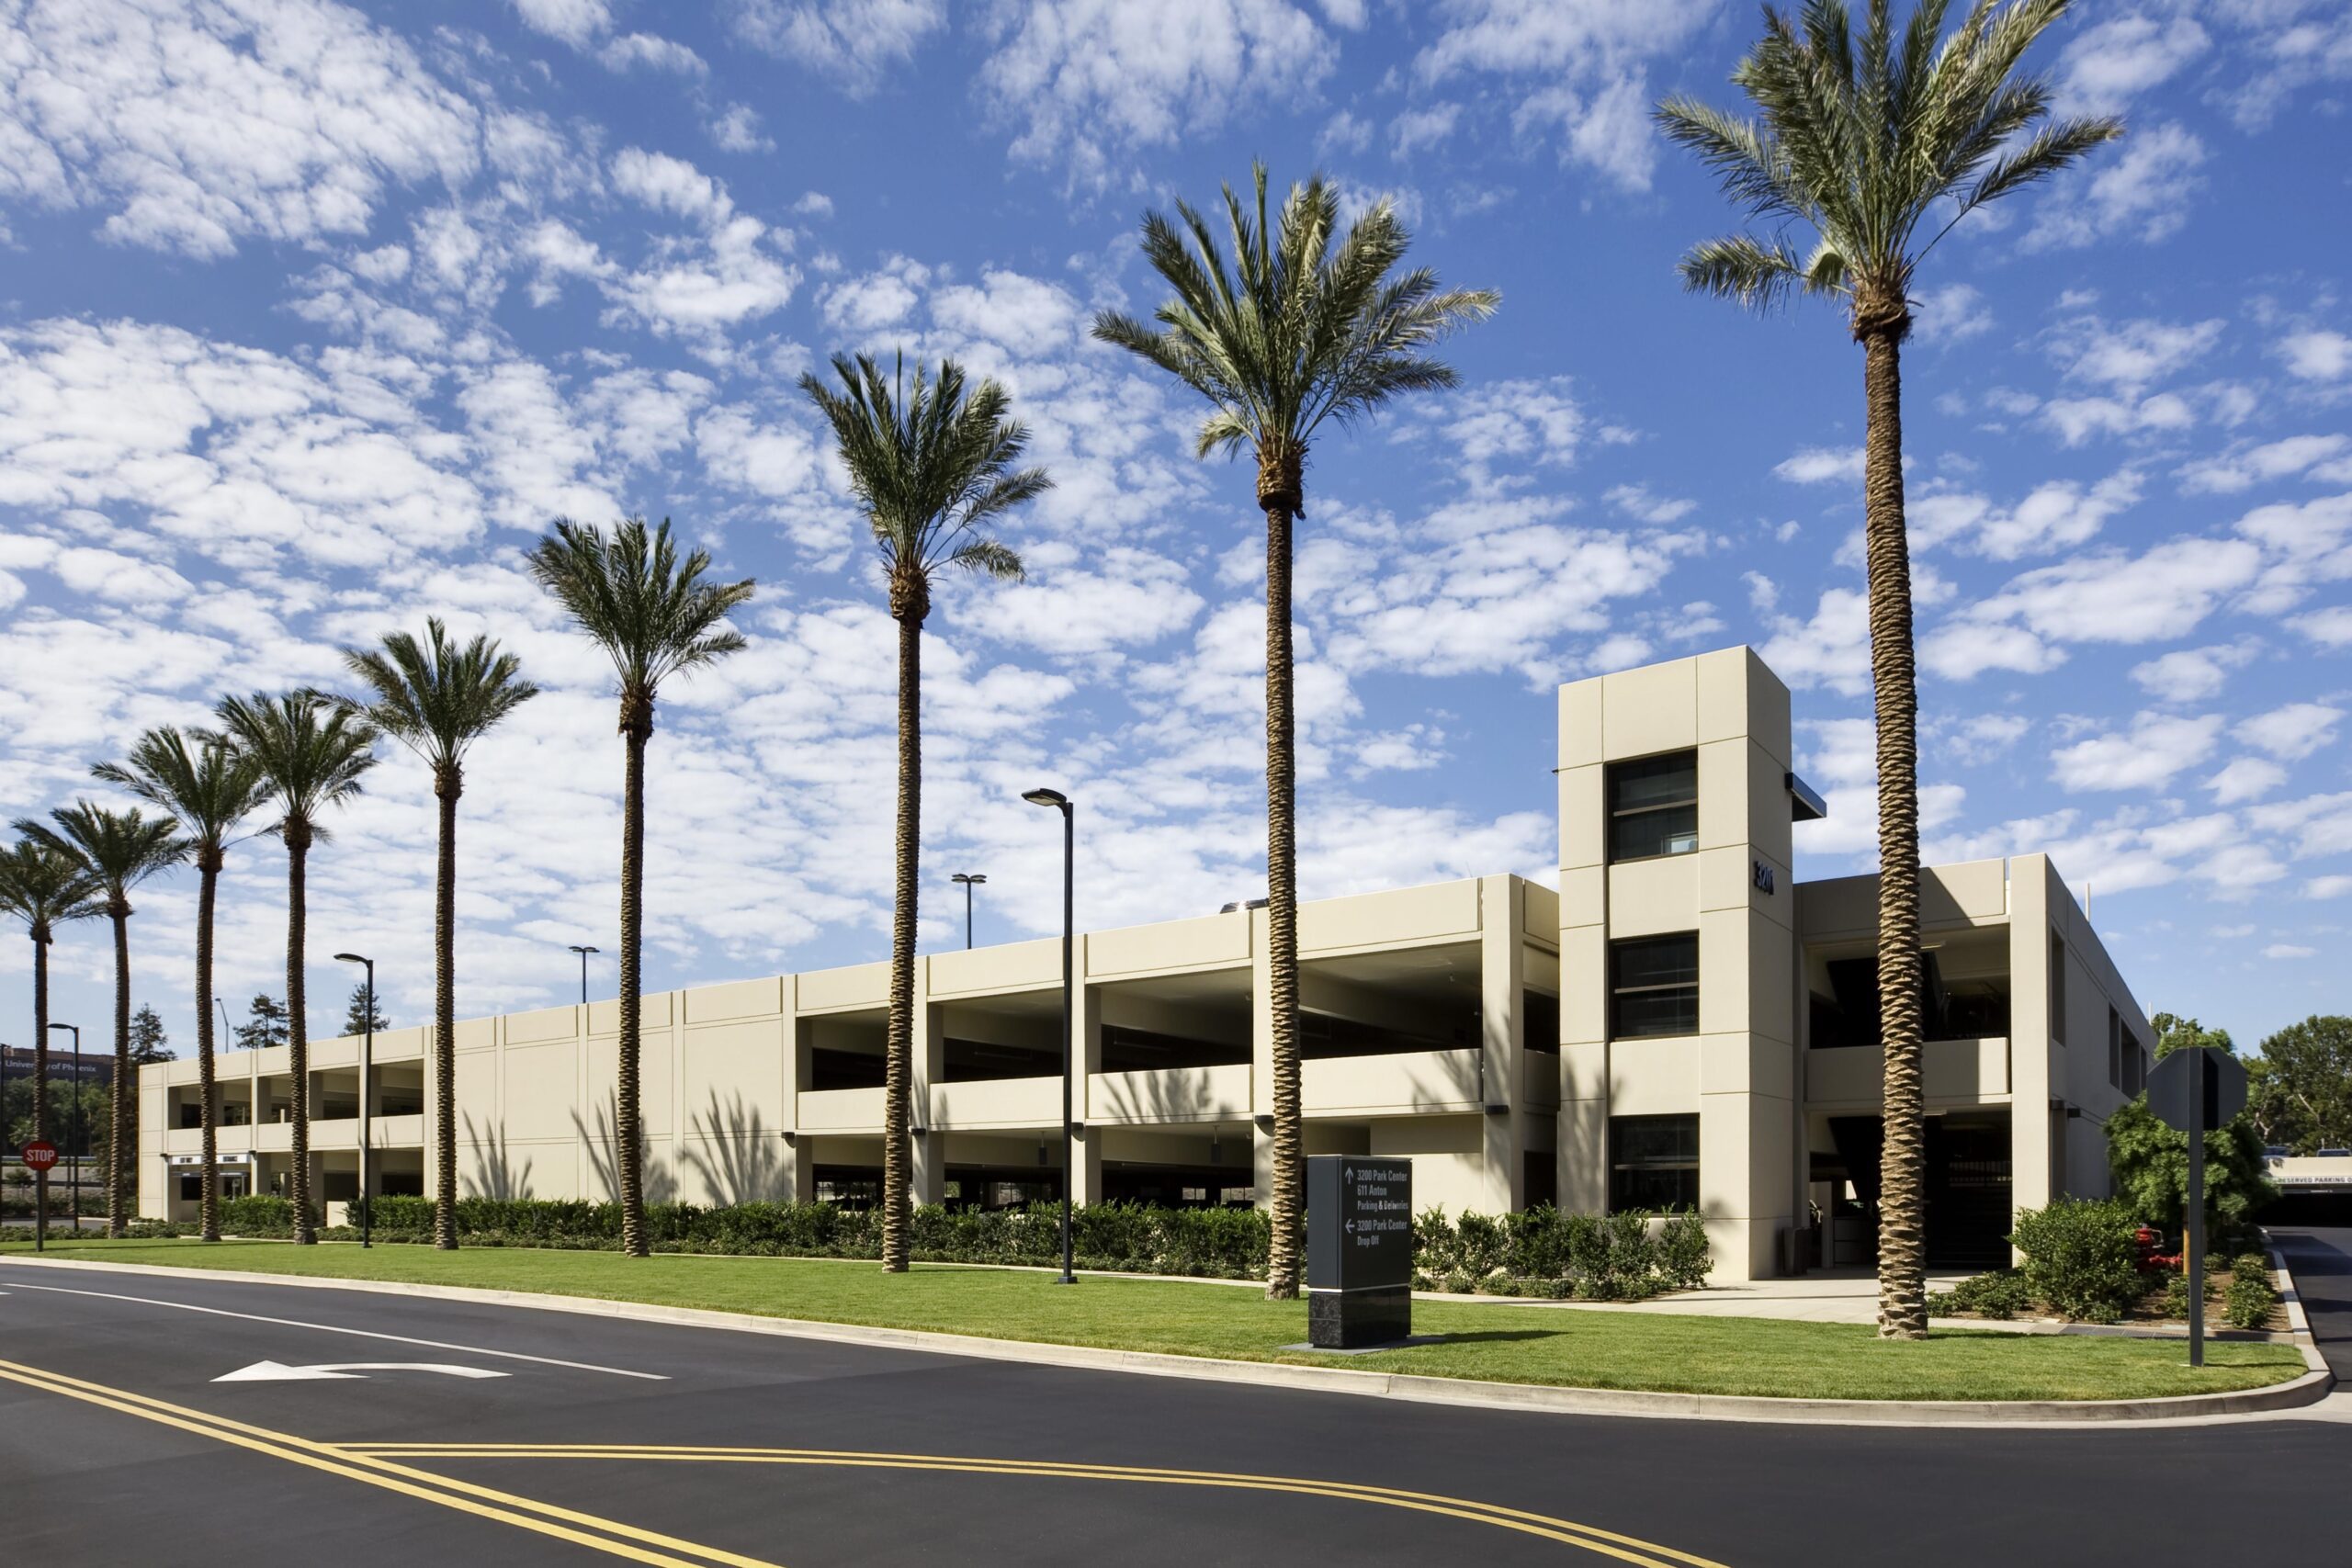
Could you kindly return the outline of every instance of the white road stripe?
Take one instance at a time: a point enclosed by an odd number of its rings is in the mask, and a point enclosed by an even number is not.
[[[20,1280],[14,1288],[138,1303],[272,1325],[320,1331],[650,1381],[669,1381],[665,1375],[357,1328],[251,1314],[163,1299],[26,1283]]]

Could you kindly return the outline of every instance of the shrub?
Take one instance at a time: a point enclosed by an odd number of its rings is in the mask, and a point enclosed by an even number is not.
[[[1965,1279],[1951,1289],[1930,1299],[1931,1309],[1945,1314],[1965,1312],[1989,1319],[2008,1320],[2035,1308],[2035,1297],[2024,1276],[2014,1269],[2002,1269]]]
[[[1657,1239],[1659,1269],[1670,1289],[1690,1290],[1701,1288],[1713,1267],[1702,1217],[1694,1211],[1680,1211],[1668,1215]]]
[[[290,1200],[269,1194],[259,1194],[220,1200],[219,1206],[220,1224],[225,1234],[265,1236],[290,1235],[294,1229],[295,1210]],[[314,1212],[314,1224],[320,1218]]]
[[[2240,1277],[2232,1279],[2224,1296],[2223,1317],[2233,1327],[2256,1331],[2266,1326],[2279,1298],[2267,1279],[2251,1279]]]
[[[2069,1200],[2021,1213],[2010,1241],[2026,1256],[2024,1278],[2030,1292],[2061,1315],[2074,1322],[2115,1323],[2136,1303],[2143,1292],[2134,1241],[2138,1218],[2130,1203],[2106,1200]]]

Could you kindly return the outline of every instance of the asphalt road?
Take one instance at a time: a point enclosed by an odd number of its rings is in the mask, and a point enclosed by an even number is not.
[[[0,1517],[10,1564],[581,1564],[609,1561],[801,1568],[947,1562],[1048,1564],[1552,1563],[1953,1565],[2065,1563],[2345,1562],[2352,1554],[2352,1425],[2304,1420],[2128,1431],[1843,1429],[1517,1414],[1018,1364],[351,1292],[0,1265]],[[424,1363],[498,1376],[376,1369],[341,1379],[217,1382],[263,1360],[283,1364]]]
[[[2283,1252],[2312,1325],[2315,1345],[2339,1380],[2352,1386],[2352,1227],[2272,1228],[2271,1238]],[[2346,1556],[2352,1559],[2352,1546],[2346,1546]]]

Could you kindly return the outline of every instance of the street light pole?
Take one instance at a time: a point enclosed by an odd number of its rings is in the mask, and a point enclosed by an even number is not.
[[[359,1167],[358,1186],[361,1212],[361,1244],[364,1250],[370,1247],[372,1207],[369,1190],[372,1053],[373,1022],[376,1015],[373,959],[348,953],[334,953],[335,960],[365,965],[366,1011],[358,1092],[359,1129]]]
[[[985,874],[956,874],[951,877],[951,882],[963,886],[967,895],[967,951],[973,947],[973,887],[987,883],[988,879]]]
[[[587,971],[589,955],[600,953],[600,949],[593,945],[571,944],[568,950],[579,955],[581,964],[581,1005],[584,1008],[588,1003],[588,979]]]
[[[73,1228],[78,1235],[80,1171],[86,1150],[82,1111],[82,1067],[79,1027],[70,1024],[52,1022],[48,1027],[52,1031],[65,1030],[72,1033],[74,1067],[73,1079],[73,1141],[79,1150],[69,1172],[69,1201]],[[45,1228],[46,1215],[41,1215],[36,1222],[36,1230]],[[118,1085],[111,1092],[120,1092]]]
[[[1064,1152],[1060,1225],[1062,1272],[1057,1283],[1067,1285],[1076,1284],[1072,1265],[1072,1187],[1078,1156],[1073,1147],[1072,1089],[1075,1058],[1074,960],[1074,805],[1067,796],[1052,789],[1040,787],[1024,793],[1023,799],[1031,804],[1059,810],[1064,825],[1063,971],[1063,1043],[1062,1125]]]

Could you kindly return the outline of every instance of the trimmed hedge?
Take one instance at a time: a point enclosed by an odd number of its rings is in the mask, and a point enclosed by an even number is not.
[[[2116,1323],[2135,1306],[2148,1287],[2139,1270],[2136,1236],[2140,1220],[2132,1203],[2110,1200],[2068,1200],[2020,1213],[2011,1241],[2026,1256],[2023,1275],[2026,1287],[2057,1314],[2070,1320],[2091,1323]]]
[[[1698,1288],[1712,1268],[1702,1217],[1688,1212],[1658,1216],[1637,1211],[1600,1216],[1542,1206],[1493,1217],[1469,1213],[1451,1219],[1440,1209],[1426,1210],[1415,1221],[1416,1283],[1420,1288],[1458,1292],[1611,1300],[1645,1298],[1666,1291]]]
[[[1499,1216],[1426,1211],[1415,1223],[1417,1283],[1499,1293],[1631,1299],[1702,1284],[1711,1267],[1702,1221],[1695,1214],[1565,1214],[1545,1206]],[[1104,1202],[1072,1210],[1075,1262],[1088,1269],[1207,1278],[1263,1279],[1270,1246],[1270,1219],[1261,1210],[1166,1208]],[[647,1224],[654,1249],[669,1252],[878,1258],[881,1214],[817,1202],[749,1202],[731,1206],[648,1204]],[[1059,1206],[1044,1203],[984,1213],[923,1205],[914,1210],[910,1251],[918,1261],[1053,1266],[1059,1261]],[[468,1197],[456,1203],[459,1238],[465,1245],[611,1249],[621,1244],[618,1204],[572,1200],[510,1200]],[[370,1203],[373,1229],[387,1240],[430,1240],[434,1201],[415,1196],[379,1196]],[[272,1198],[280,1209],[273,1235],[291,1231],[291,1205]],[[240,1234],[266,1234],[258,1224],[247,1224]]]

